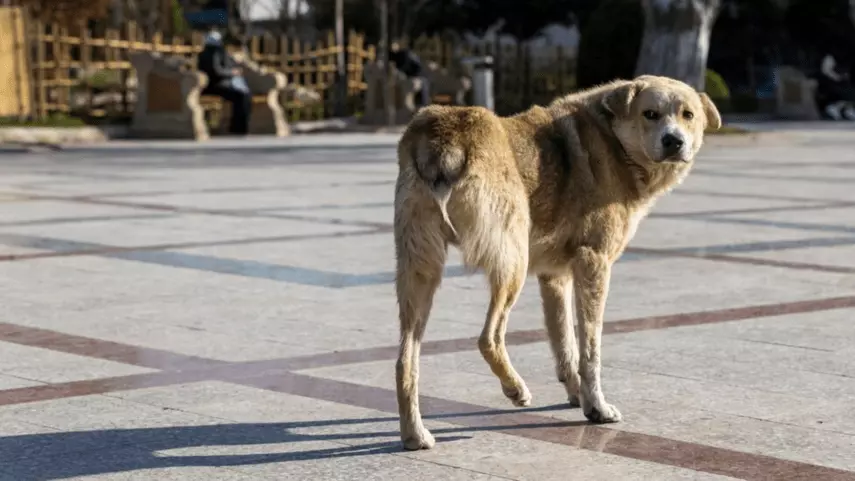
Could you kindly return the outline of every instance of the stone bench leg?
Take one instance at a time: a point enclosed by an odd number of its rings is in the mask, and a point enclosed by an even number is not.
[[[199,96],[207,81],[204,75],[196,72],[178,70],[166,64],[161,57],[148,53],[136,53],[131,56],[131,62],[136,72],[138,81],[138,90],[131,128],[132,135],[145,138],[180,138],[200,140],[207,140],[210,136],[204,117],[204,113],[199,103]]]
[[[279,91],[271,91],[266,97],[263,102],[253,102],[249,128],[251,134],[274,135],[281,138],[290,135],[290,128],[286,122],[284,112],[279,102]]]

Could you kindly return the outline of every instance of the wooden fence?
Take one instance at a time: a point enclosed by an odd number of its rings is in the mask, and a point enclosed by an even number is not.
[[[18,7],[0,7],[0,117],[28,118],[31,114],[30,79],[26,57],[27,44],[25,32],[24,11]]]
[[[35,117],[43,118],[57,112],[92,117],[129,117],[133,109],[136,81],[128,55],[134,51],[154,51],[169,55],[194,57],[202,50],[203,38],[199,32],[187,37],[166,37],[158,32],[147,36],[131,22],[120,30],[106,29],[95,35],[83,20],[76,26],[48,24],[32,19],[25,23],[27,43],[26,53],[30,84],[26,98]],[[455,72],[463,73],[462,58],[473,55],[491,55],[495,62],[495,82],[496,110],[503,115],[521,111],[533,104],[544,104],[573,90],[575,85],[575,57],[571,51],[553,46],[532,47],[521,44],[486,42],[463,43],[437,37],[421,37],[409,43],[422,60],[435,62]],[[343,48],[346,52],[347,68],[348,114],[361,112],[367,86],[363,77],[364,64],[375,59],[375,48],[366,44],[363,35],[350,31],[345,45],[337,45],[332,34],[320,35],[321,41],[307,43],[285,37],[261,36],[250,39],[247,46],[248,54],[255,62],[285,74],[290,84],[304,86],[320,93],[323,101],[315,106],[285,105],[288,119],[319,119],[333,116],[335,96],[336,57]]]
[[[106,30],[102,36],[94,36],[83,21],[76,29],[54,24],[48,25],[32,19],[29,28],[33,60],[32,67],[35,113],[42,118],[56,112],[115,117],[128,116],[132,110],[136,81],[128,55],[135,51],[151,51],[175,56],[194,57],[203,49],[203,36],[197,32],[191,36],[166,38],[158,33],[147,36],[131,22],[122,30]],[[329,117],[333,111],[336,56],[341,48],[346,48],[348,88],[351,111],[358,109],[362,94],[367,87],[363,79],[363,64],[374,57],[374,48],[366,47],[363,36],[351,31],[346,46],[337,45],[331,33],[315,44],[304,44],[287,38],[259,37],[250,39],[248,47],[250,57],[258,63],[281,72],[287,76],[289,83],[307,87],[321,94],[322,102],[316,105],[302,106],[295,104],[286,105],[286,115],[291,119],[317,119]]]

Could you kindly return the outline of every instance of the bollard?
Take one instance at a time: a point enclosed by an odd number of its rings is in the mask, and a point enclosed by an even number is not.
[[[493,69],[493,58],[490,56],[470,57],[463,60],[463,62],[472,68],[472,75],[473,101],[474,105],[484,107],[490,110],[495,110],[493,79],[494,74]]]

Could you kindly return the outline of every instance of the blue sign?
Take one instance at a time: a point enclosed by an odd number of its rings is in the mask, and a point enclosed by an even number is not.
[[[184,17],[191,27],[206,27],[217,26],[224,27],[228,26],[228,11],[225,9],[209,9],[191,13],[185,13]]]

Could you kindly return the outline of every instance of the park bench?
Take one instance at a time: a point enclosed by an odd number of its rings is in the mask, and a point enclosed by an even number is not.
[[[471,80],[467,77],[450,73],[449,70],[440,66],[435,62],[428,62],[423,74],[428,80],[428,85],[431,103],[446,105],[466,105],[465,96],[472,86]]]
[[[219,133],[225,130],[230,109],[229,104],[217,96],[201,95],[208,80],[205,74],[194,70],[191,60],[178,57],[165,57],[158,53],[146,52],[136,52],[131,55],[131,62],[137,74],[138,89],[131,131],[134,136],[145,137],[188,138],[205,141],[211,134],[205,115],[218,114],[214,132]],[[270,72],[251,62],[238,61],[253,96],[253,110],[250,123],[250,134],[272,134],[280,137],[288,135],[289,131],[280,102],[280,97],[286,85],[286,77],[278,72]]]
[[[367,85],[365,109],[361,122],[372,125],[381,125],[386,123],[385,102],[385,69],[382,60],[366,64],[364,74]],[[416,112],[415,95],[422,87],[422,81],[418,78],[409,78],[403,73],[392,67],[393,89],[393,99],[394,119],[396,124],[406,124]]]
[[[790,66],[779,66],[775,70],[776,116],[782,119],[799,120],[817,120],[821,118],[816,104],[815,94],[817,81],[809,78],[802,71]]]
[[[424,76],[428,81],[429,94],[431,103],[446,105],[466,105],[465,98],[466,93],[471,87],[471,80],[467,77],[450,74],[448,70],[440,67],[434,62],[429,62],[424,72]],[[362,122],[368,124],[386,124],[386,118],[384,110],[385,89],[385,72],[382,61],[378,61],[366,64],[364,72],[367,85],[365,111],[362,118]],[[410,78],[393,67],[391,74],[394,81],[393,88],[393,108],[395,113],[394,117],[396,124],[406,124],[416,112],[416,94],[421,90],[423,83],[421,78]]]

